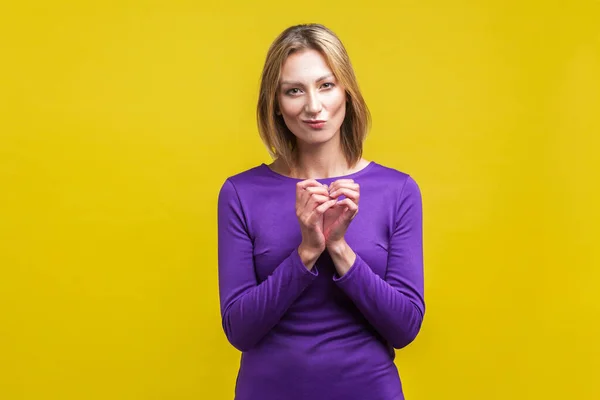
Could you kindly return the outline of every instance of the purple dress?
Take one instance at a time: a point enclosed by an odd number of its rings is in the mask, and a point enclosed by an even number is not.
[[[295,194],[297,179],[280,175],[263,164],[228,178],[221,188],[218,200],[218,259],[220,303],[223,329],[230,343],[242,352],[235,390],[235,400],[404,400],[400,378],[394,362],[395,351],[411,343],[419,332],[425,312],[423,278],[422,205],[419,187],[410,175],[371,161],[368,166],[355,173],[340,177],[316,180],[328,184],[340,178],[351,178],[361,185],[359,211],[346,232],[346,241],[358,257],[344,277],[337,276],[330,255],[325,250],[310,272],[302,263],[297,250],[302,238],[295,211]]]

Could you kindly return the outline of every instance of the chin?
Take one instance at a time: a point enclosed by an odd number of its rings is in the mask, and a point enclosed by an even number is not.
[[[306,138],[300,139],[304,142],[312,145],[325,144],[329,142],[333,139],[334,139],[334,135],[328,135],[326,136],[313,136]]]
[[[297,139],[305,143],[310,144],[324,144],[330,141],[335,138],[336,134],[337,133],[326,130],[320,131],[305,131],[300,135],[296,135]]]

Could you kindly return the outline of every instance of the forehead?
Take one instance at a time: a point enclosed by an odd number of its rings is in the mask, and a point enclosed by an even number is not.
[[[332,73],[325,59],[321,53],[312,49],[308,49],[292,53],[285,61],[282,67],[281,74],[282,80],[288,80],[292,79],[297,80],[310,80]]]

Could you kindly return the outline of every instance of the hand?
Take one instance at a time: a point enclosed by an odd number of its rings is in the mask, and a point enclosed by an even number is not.
[[[326,185],[320,183],[313,179],[310,179],[299,182],[296,187],[296,214],[300,225],[302,236],[302,242],[299,247],[298,251],[303,262],[307,268],[311,269],[317,259],[326,247],[326,242],[323,227],[323,214],[336,203],[336,199],[331,199]]]
[[[329,188],[329,196],[337,202],[325,213],[323,225],[323,230],[327,247],[334,246],[343,241],[345,234],[350,223],[358,213],[358,206],[360,195],[360,186],[351,179],[341,179],[332,183]],[[340,201],[336,200],[343,195],[347,198]]]

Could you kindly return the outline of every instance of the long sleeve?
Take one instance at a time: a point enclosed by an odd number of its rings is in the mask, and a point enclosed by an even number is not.
[[[425,313],[423,267],[422,222],[422,206],[421,195],[418,185],[412,178],[408,177],[401,191],[396,209],[395,226],[390,239],[386,273],[384,279],[374,273],[358,254],[354,263],[347,273],[341,277],[334,277],[335,283],[348,295],[370,323],[394,348],[399,349],[406,346],[414,340],[420,330]]]
[[[256,345],[280,320],[289,307],[318,275],[316,268],[310,271],[304,266],[296,249],[276,267],[273,273],[265,280],[258,285],[254,267],[253,244],[247,226],[246,216],[234,184],[228,178],[222,186],[218,200],[218,271],[220,304],[223,329],[230,343],[240,351],[247,351]]]

